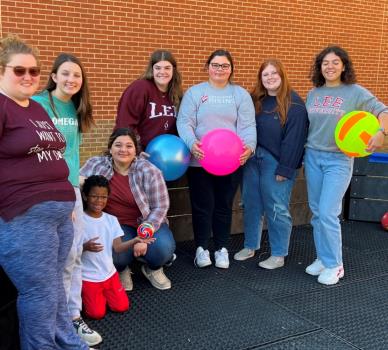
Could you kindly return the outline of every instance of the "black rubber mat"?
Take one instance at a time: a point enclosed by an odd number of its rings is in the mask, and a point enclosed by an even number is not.
[[[388,250],[388,231],[383,230],[380,224],[374,223],[368,223],[362,222],[351,221],[342,223],[343,241],[343,245],[351,248],[356,249],[365,253],[371,252],[375,252],[383,250]]]
[[[195,246],[193,241],[178,243],[176,252],[178,257],[171,267],[165,268],[165,272],[172,282],[172,290],[162,291],[154,289],[141,273],[137,263],[134,267],[134,291],[129,294],[133,302],[133,309],[121,315],[110,313],[101,321],[87,321],[90,325],[102,334],[104,341],[99,349],[130,350],[196,349],[232,350],[275,349],[315,350],[388,349],[388,233],[381,230],[379,225],[366,223],[342,222],[345,276],[336,286],[323,286],[317,282],[317,278],[306,274],[303,270],[316,258],[311,226],[295,227],[292,232],[289,255],[283,268],[270,271],[259,268],[256,264],[270,255],[267,232],[263,233],[262,245],[254,258],[241,262],[233,261],[233,255],[243,247],[243,235],[233,235],[229,241],[230,268],[225,270],[212,266],[201,269],[194,267]],[[209,247],[212,260],[214,250],[211,243]]]
[[[281,298],[276,300],[279,304],[328,330],[338,336],[348,341],[358,348],[374,350],[388,348],[388,334],[387,330],[388,310],[388,276],[373,278],[341,286],[285,298]]]
[[[324,331],[314,331],[314,332],[304,335],[284,340],[272,344],[261,346],[251,350],[350,350],[359,349],[355,347],[336,337],[328,332]]]
[[[117,315],[110,313],[101,321],[88,321],[89,325],[99,331],[105,339],[99,349],[115,349],[119,350],[134,349],[248,349],[280,339],[316,330],[317,326],[294,315],[233,282],[220,277],[211,279],[182,283],[170,290],[160,291],[153,289],[146,289],[130,293],[134,307],[127,314]]]

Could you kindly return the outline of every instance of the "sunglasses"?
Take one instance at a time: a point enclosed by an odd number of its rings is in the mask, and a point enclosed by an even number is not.
[[[20,77],[25,76],[28,70],[28,74],[32,77],[36,77],[40,75],[40,67],[31,67],[27,68],[22,66],[13,66],[8,65],[4,66],[7,67],[12,68],[15,75],[15,76]]]

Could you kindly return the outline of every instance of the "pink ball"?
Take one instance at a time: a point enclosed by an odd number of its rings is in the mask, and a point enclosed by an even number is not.
[[[214,129],[206,134],[201,141],[201,148],[204,152],[204,158],[198,161],[206,171],[214,175],[222,176],[223,175],[227,175],[232,173],[239,168],[240,165],[239,158],[243,152],[243,143],[236,133],[228,129]]]

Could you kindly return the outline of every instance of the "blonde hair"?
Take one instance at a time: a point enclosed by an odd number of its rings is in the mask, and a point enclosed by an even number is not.
[[[0,64],[3,71],[6,65],[10,62],[12,55],[19,54],[30,54],[36,59],[38,67],[40,63],[38,56],[39,54],[37,49],[27,44],[23,41],[15,34],[10,34],[6,37],[0,41]]]

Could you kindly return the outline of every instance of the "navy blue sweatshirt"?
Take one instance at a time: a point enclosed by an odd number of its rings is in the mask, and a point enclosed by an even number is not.
[[[276,96],[266,96],[262,101],[262,111],[256,115],[257,141],[257,147],[263,147],[273,155],[279,163],[274,175],[279,175],[290,178],[295,174],[296,169],[301,167],[307,135],[308,125],[308,117],[304,102],[297,93],[293,91],[291,95],[291,105],[288,112],[286,124],[282,127],[280,123],[280,118],[278,112],[276,112]]]

